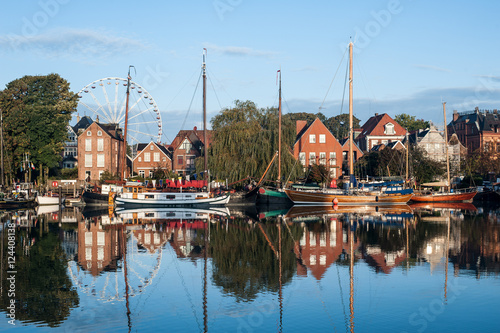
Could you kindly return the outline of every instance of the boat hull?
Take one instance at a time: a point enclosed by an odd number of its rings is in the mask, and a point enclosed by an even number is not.
[[[256,200],[256,204],[273,205],[291,205],[294,203],[290,199],[285,192],[281,191],[268,189],[264,188],[259,188]]]
[[[84,201],[86,205],[101,206],[107,206],[109,203],[109,195],[105,194],[90,192],[85,191],[82,195],[83,201]]]
[[[402,194],[386,194],[378,195],[366,194],[354,195],[338,193],[316,192],[309,192],[286,189],[285,191],[291,201],[295,204],[331,205],[335,204],[336,201],[338,205],[350,205],[371,204],[375,205],[382,204],[386,205],[393,204],[406,204],[412,197],[414,193]]]
[[[136,198],[125,196],[117,197],[115,201],[117,205],[154,206],[190,205],[224,205],[228,203],[230,199],[230,195],[226,195],[215,197],[209,197],[197,198],[195,193],[170,193],[160,192],[156,195],[150,192],[146,194],[139,194]],[[152,198],[147,198],[146,195],[152,196]],[[168,198],[170,195],[171,199]]]
[[[43,196],[37,196],[36,199],[38,205],[59,205],[59,201],[60,199],[59,197]],[[61,203],[63,200],[62,198]]]
[[[416,202],[472,202],[473,199],[477,192],[467,192],[465,193],[439,193],[427,195],[423,195],[415,194],[411,199],[411,201]]]

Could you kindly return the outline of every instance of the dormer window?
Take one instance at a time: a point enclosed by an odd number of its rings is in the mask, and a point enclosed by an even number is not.
[[[186,151],[190,151],[192,149],[192,145],[190,141],[186,139],[182,142],[180,149],[182,149]]]
[[[390,123],[388,123],[385,125],[384,134],[391,135],[395,134],[394,128],[394,124]]]

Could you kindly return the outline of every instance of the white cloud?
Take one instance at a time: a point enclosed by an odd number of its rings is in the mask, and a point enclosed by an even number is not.
[[[148,46],[141,41],[125,37],[114,36],[113,34],[107,31],[99,31],[84,29],[80,30],[70,29],[54,29],[31,36],[26,37],[21,35],[11,34],[0,36],[0,49],[9,50],[12,52],[33,52],[41,56],[49,58],[67,58],[74,61],[85,62],[92,62],[99,59],[105,59],[113,55],[122,55],[127,54],[148,48]]]
[[[218,46],[214,44],[205,43],[204,45],[209,51],[213,51],[227,55],[232,56],[243,56],[262,57],[269,58],[277,54],[275,52],[255,50],[251,48],[247,47],[229,46]]]

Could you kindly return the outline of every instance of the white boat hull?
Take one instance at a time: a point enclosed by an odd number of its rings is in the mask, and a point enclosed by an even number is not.
[[[40,196],[37,196],[36,198],[38,205],[59,205],[59,197]]]
[[[178,192],[145,192],[141,193],[124,193],[115,200],[117,205],[137,205],[158,206],[165,205],[163,206],[174,205],[224,205],[228,203],[230,196],[228,195],[214,197],[210,197],[207,193],[201,192],[186,192],[182,193]]]

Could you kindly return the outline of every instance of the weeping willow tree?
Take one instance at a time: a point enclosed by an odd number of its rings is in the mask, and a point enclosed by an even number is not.
[[[222,109],[211,121],[213,133],[211,145],[208,152],[209,168],[213,177],[220,179],[226,179],[231,183],[245,178],[249,176],[258,178],[262,175],[278,149],[278,109],[274,108],[258,109],[253,102],[236,100],[234,107]],[[301,175],[303,171],[293,156],[292,149],[295,139],[295,123],[291,117],[282,117],[282,150],[281,168],[282,180],[286,180],[289,176],[294,179]],[[267,178],[277,180],[278,174],[277,161],[276,161]],[[197,159],[197,170],[201,170],[202,159]]]

